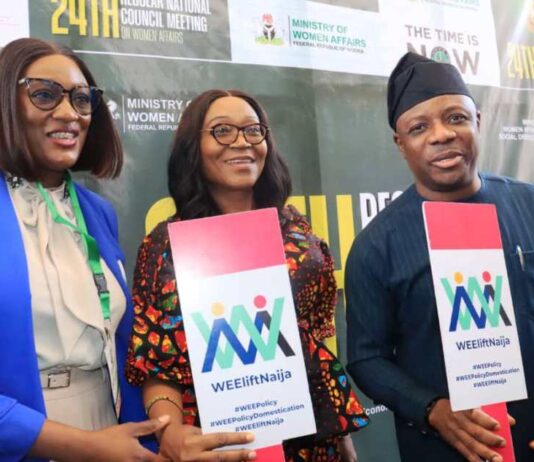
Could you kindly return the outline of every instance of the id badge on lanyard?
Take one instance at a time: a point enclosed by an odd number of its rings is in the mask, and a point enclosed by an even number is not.
[[[70,199],[73,211],[76,219],[77,225],[73,224],[61,216],[49,195],[40,182],[37,182],[36,185],[47,206],[54,221],[59,224],[69,227],[80,235],[87,253],[88,262],[98,294],[104,322],[104,354],[109,372],[112,392],[116,415],[119,416],[120,406],[121,402],[118,381],[118,371],[116,360],[115,342],[112,332],[110,309],[110,295],[100,259],[100,254],[96,240],[89,234],[72,180],[69,171],[66,174],[66,186]]]

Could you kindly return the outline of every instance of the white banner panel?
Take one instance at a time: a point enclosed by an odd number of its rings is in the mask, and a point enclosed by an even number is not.
[[[228,0],[232,57],[233,62],[242,63],[328,70],[358,74],[385,75],[384,63],[379,50],[383,49],[382,41],[386,39],[379,13],[347,8],[300,0],[272,0],[257,2],[252,2],[245,0]]]
[[[18,38],[29,36],[29,14],[27,1],[23,0],[15,2],[12,0],[0,0],[0,46],[4,46],[11,41]]]
[[[467,83],[479,85],[500,86],[500,69],[492,8],[490,0],[380,0],[380,13],[388,26],[382,31],[389,39],[389,48],[398,57],[410,50],[441,62],[449,62],[459,69]],[[396,60],[387,66],[391,71]]]
[[[441,62],[449,62],[459,69],[467,83],[481,85],[500,86],[500,70],[491,2],[484,0],[381,0],[377,12],[340,7],[302,0],[271,0],[259,2],[252,2],[245,0],[228,0],[232,61],[239,63],[295,67],[371,75],[388,76],[398,60],[406,51],[413,51]]]

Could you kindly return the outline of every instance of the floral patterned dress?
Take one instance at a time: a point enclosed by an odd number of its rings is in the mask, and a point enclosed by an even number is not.
[[[338,445],[341,436],[367,425],[368,420],[361,405],[349,384],[346,373],[340,363],[321,341],[335,334],[333,322],[337,291],[334,276],[333,260],[325,243],[312,234],[309,224],[292,206],[282,209],[280,219],[286,257],[297,316],[318,432],[314,435],[284,441],[284,450],[287,462],[336,462],[341,460]],[[199,425],[199,421],[183,323],[179,302],[167,228],[168,221],[159,224],[140,246],[134,278],[133,293],[135,316],[126,371],[129,382],[139,385],[149,376],[179,384],[182,392],[185,413],[184,424]]]

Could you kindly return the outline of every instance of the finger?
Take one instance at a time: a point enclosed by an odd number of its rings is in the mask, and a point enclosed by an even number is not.
[[[488,414],[480,409],[475,409],[469,414],[471,420],[477,424],[489,430],[497,430],[499,427],[499,422]]]
[[[461,428],[476,440],[486,446],[495,447],[504,447],[506,443],[505,439],[493,432],[492,429],[488,429],[479,423],[482,419],[486,425],[490,425],[490,421],[486,419],[487,416],[490,420],[494,420],[482,411],[480,413],[476,410],[468,414],[462,414],[462,417],[458,416]]]
[[[534,449],[534,440],[530,442],[529,445],[531,449]]]
[[[516,424],[516,420],[509,414],[507,414],[508,421],[510,426],[514,426]]]
[[[209,450],[218,448],[230,445],[247,444],[254,440],[254,435],[250,433],[241,433],[225,432],[216,433],[206,434],[202,436],[202,447]]]
[[[146,420],[147,421],[131,424],[130,424],[133,436],[138,437],[148,435],[156,432],[168,425],[170,421],[170,416],[164,415],[156,419]]]
[[[142,462],[170,462],[170,460],[158,454],[156,454],[141,446],[139,454],[139,458],[135,458],[138,460]]]
[[[474,452],[467,447],[464,443],[459,440],[455,440],[457,441],[451,445],[469,462],[481,462],[481,458]],[[491,462],[500,462],[496,460],[494,460],[494,461],[490,459]]]
[[[461,428],[459,427],[457,422],[453,419],[448,423],[447,427],[447,431],[440,433],[443,439],[451,446],[463,455],[465,459],[471,462],[473,455],[463,442],[461,438],[462,434]]]
[[[480,462],[480,457],[467,448],[461,441],[457,440],[457,442],[452,446],[469,462]]]
[[[198,436],[202,436],[203,434],[201,429],[200,428],[195,426],[184,425],[182,426],[185,430],[186,428],[187,433],[193,435]]]
[[[156,455],[157,459],[156,458],[157,462],[172,462],[172,460],[168,458],[161,455],[162,454],[158,454]]]
[[[468,459],[469,461],[480,462],[480,458],[487,460],[491,462],[502,462],[502,457],[497,453],[481,442],[473,437],[468,433],[464,431],[459,432],[460,441],[461,445],[467,449],[469,455]]]
[[[496,434],[491,431],[485,429],[478,425],[471,423],[464,429],[473,439],[487,447],[496,447],[503,448],[506,444],[506,440],[500,436]]]
[[[202,462],[237,462],[248,461],[256,459],[256,452],[253,450],[240,449],[242,450],[229,450],[215,451],[205,452],[200,456],[198,460]]]

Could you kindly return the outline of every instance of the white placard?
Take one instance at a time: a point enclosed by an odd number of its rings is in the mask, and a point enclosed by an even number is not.
[[[286,266],[282,265],[224,275],[186,281],[178,279],[180,298],[203,432],[236,431],[251,431],[257,436],[252,447],[265,447],[278,444],[283,440],[316,432],[315,422],[289,280]],[[235,332],[237,341],[243,349],[240,354],[228,338]],[[250,333],[261,331],[261,341],[255,344]],[[261,319],[266,320],[260,330],[253,326]],[[246,354],[257,346],[256,355]],[[263,354],[258,344],[263,343]],[[211,352],[217,351],[218,356],[214,356]]]
[[[484,405],[524,399],[527,395],[523,366],[515,316],[495,206],[488,204],[468,204],[425,202],[423,206],[423,211],[446,370],[451,406],[454,411],[475,408]]]
[[[486,404],[525,399],[527,395],[518,336],[507,274],[502,250],[433,250],[430,255],[447,372],[448,384],[453,410],[471,409]],[[493,316],[486,316],[483,307],[484,302]],[[492,291],[495,294],[486,301],[484,295]],[[471,301],[475,314],[470,312],[468,305]],[[500,300],[500,310],[497,305],[496,300]]]

